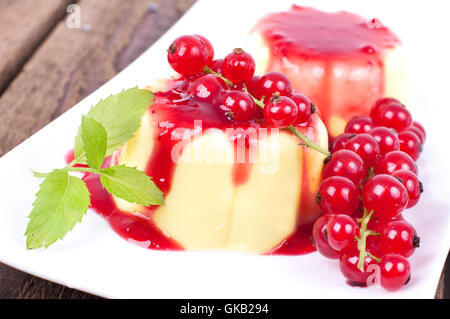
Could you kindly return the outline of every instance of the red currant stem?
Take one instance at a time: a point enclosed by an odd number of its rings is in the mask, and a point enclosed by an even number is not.
[[[253,100],[255,104],[261,108],[262,109],[264,109],[265,105],[263,101],[264,101],[264,96],[259,100],[257,99],[253,96],[247,91],[247,92]]]
[[[366,255],[370,257],[376,261],[377,263],[380,262],[381,259],[375,256],[369,252],[366,252]]]
[[[365,208],[364,209],[364,213],[362,218],[361,219],[360,235],[359,239],[358,246],[360,253],[357,268],[362,272],[364,272],[364,261],[366,256],[368,256],[368,252],[366,252],[366,242],[367,236],[372,232],[366,228],[374,211],[372,210],[369,214]]]
[[[243,83],[243,87],[245,92],[251,97],[255,104],[261,108],[262,109],[264,109],[265,105],[264,104],[264,96],[262,96],[261,100],[256,99],[253,95],[249,93],[247,87],[245,83]]]
[[[284,129],[290,132],[303,141],[306,146],[311,148],[327,156],[331,155],[329,154],[331,153],[327,150],[316,144],[310,140],[304,135],[299,132],[292,124]]]
[[[205,73],[212,74],[220,78],[230,87],[233,85],[233,82],[229,80],[220,74],[214,71],[206,65],[203,68],[203,73]]]

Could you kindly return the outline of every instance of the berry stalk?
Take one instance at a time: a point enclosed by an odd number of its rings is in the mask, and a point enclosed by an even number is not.
[[[220,74],[214,71],[209,67],[206,65],[202,68],[203,73],[212,74],[222,79],[230,88],[233,84],[234,83]]]
[[[358,244],[358,248],[360,253],[357,268],[362,272],[364,272],[364,262],[366,255],[371,257],[378,262],[381,260],[368,252],[366,250],[367,237],[370,235],[380,235],[366,228],[374,212],[372,209],[369,213],[364,207],[364,213],[362,218],[357,221],[361,223],[360,230],[360,236],[361,237],[357,238]]]

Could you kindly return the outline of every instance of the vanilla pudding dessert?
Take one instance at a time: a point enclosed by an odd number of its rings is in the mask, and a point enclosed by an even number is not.
[[[395,34],[377,20],[369,20],[354,14],[346,12],[327,13],[312,8],[293,5],[288,11],[269,14],[259,21],[249,36],[247,49],[254,56],[256,63],[256,74],[261,74],[273,70],[282,72],[289,78],[294,88],[309,96],[318,108],[331,136],[336,136],[343,132],[346,122],[355,115],[368,115],[370,108],[376,100],[384,96],[394,97],[405,103],[407,102],[406,69],[401,43]]]
[[[245,123],[233,123],[226,117],[224,112],[210,104],[196,101],[185,97],[181,91],[173,89],[156,93],[154,102],[142,119],[141,127],[133,138],[119,151],[114,154],[111,165],[120,164],[135,167],[146,172],[166,195],[166,205],[152,208],[129,203],[119,198],[112,197],[117,209],[132,216],[146,216],[152,219],[154,226],[184,249],[193,250],[216,249],[228,249],[245,252],[268,253],[280,245],[300,227],[314,221],[321,214],[315,200],[325,155],[304,146],[299,146],[299,141],[291,133],[283,131],[274,133],[263,123],[252,121]],[[326,148],[328,141],[326,129],[316,113],[307,127],[298,128],[313,141]],[[239,163],[238,152],[243,152],[244,163]],[[234,126],[245,129],[233,131]],[[200,121],[201,125],[193,125],[194,121]]]

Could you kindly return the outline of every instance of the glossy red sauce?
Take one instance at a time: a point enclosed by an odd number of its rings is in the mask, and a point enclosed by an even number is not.
[[[290,79],[294,88],[298,89],[311,98],[321,111],[325,125],[329,128],[331,116],[338,115],[345,120],[349,120],[353,115],[368,115],[370,108],[377,99],[384,96],[385,88],[384,57],[386,49],[393,48],[400,44],[399,39],[377,19],[368,20],[360,16],[343,11],[331,13],[321,11],[311,8],[294,5],[287,11],[270,14],[261,20],[254,29],[262,35],[271,52],[267,70],[275,70],[286,74]]]
[[[254,142],[254,136],[247,133],[247,129],[265,127],[264,122],[257,119],[244,123],[231,122],[219,108],[210,104],[195,102],[191,99],[186,97],[182,91],[176,88],[166,92],[159,92],[155,94],[154,102],[149,108],[154,129],[154,147],[146,168],[146,172],[163,192],[166,196],[170,192],[172,180],[176,165],[171,156],[172,149],[181,140],[172,138],[185,132],[187,135],[203,132],[208,129],[218,129],[224,131],[232,127],[240,128],[228,136],[236,148],[240,142],[248,148]],[[86,183],[91,194],[91,208],[106,219],[114,230],[122,237],[131,242],[146,248],[162,250],[183,250],[183,248],[154,224],[152,216],[157,207],[148,207],[144,212],[133,214],[121,211],[117,208],[112,197],[102,186],[98,176],[91,174],[86,174],[83,179]],[[311,231],[311,226],[299,225],[294,233],[269,254],[297,255],[307,253],[315,250],[310,241]],[[235,186],[244,185],[250,174],[252,163],[234,163],[233,180]],[[313,140],[317,139],[315,132],[310,126],[299,127],[299,130]],[[307,187],[307,174],[303,174],[303,187]],[[111,157],[104,162],[105,167],[111,165]],[[73,155],[69,154],[65,160],[69,161],[73,160]],[[202,120],[201,128],[193,121]],[[313,124],[318,119],[314,116]],[[244,152],[247,160],[248,153]]]
[[[275,54],[284,55],[297,55],[307,57],[339,57],[348,58],[352,56],[363,54],[376,54],[381,49],[395,47],[399,42],[397,37],[377,20],[367,20],[360,16],[345,11],[329,13],[312,8],[293,5],[290,10],[269,15],[258,24],[258,30],[262,32],[265,38],[270,41]]]

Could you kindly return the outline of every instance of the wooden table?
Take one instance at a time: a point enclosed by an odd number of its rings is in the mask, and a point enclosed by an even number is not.
[[[132,0],[126,1],[112,0],[1,0],[0,8],[0,157],[48,123],[56,118],[116,74],[136,58],[166,31],[192,4],[196,0]],[[97,298],[91,295],[43,280],[4,265],[0,263],[0,298]],[[67,6],[73,3],[77,4],[81,14],[80,28],[69,28],[68,25],[76,24],[75,16],[66,13]],[[443,298],[443,283],[438,290],[436,297]]]

